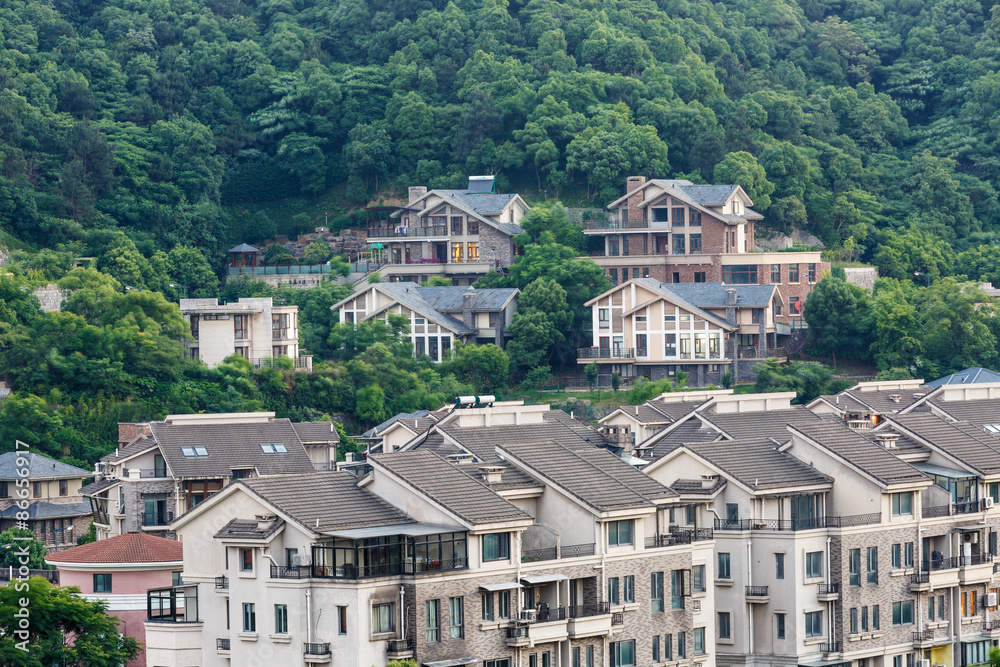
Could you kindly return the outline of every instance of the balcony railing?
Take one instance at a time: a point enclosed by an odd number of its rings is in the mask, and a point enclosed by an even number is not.
[[[611,618],[611,622],[612,626],[617,626],[624,625],[624,612],[613,612]]]
[[[753,597],[768,597],[768,586],[745,586],[745,595]]]
[[[309,578],[309,568],[302,568],[295,566],[288,567],[271,564],[270,569],[270,574],[271,578],[284,579],[298,579]]]
[[[929,572],[918,572],[910,575],[911,584],[925,584],[929,583]]]
[[[59,570],[28,569],[28,577],[41,577],[46,579],[51,583],[59,585]],[[0,568],[0,581],[10,581],[12,571],[15,578],[20,576],[18,567],[8,568]]]
[[[820,528],[836,528],[876,524],[881,522],[881,512],[868,514],[843,516],[832,516],[803,519],[782,520],[774,519],[715,519],[714,526],[716,530],[730,530],[741,531],[754,530],[787,531],[810,530]]]
[[[530,622],[536,622],[541,623],[546,622],[566,620],[567,616],[567,611],[565,607],[561,606],[556,608],[546,607],[535,612],[526,619]]]
[[[231,647],[231,640],[228,638],[217,638],[217,651],[230,651]]]
[[[628,221],[610,220],[590,220],[584,222],[585,229],[592,230],[636,229],[645,229],[649,228],[649,222],[645,220],[632,220]],[[665,226],[663,231],[670,231]]]
[[[820,644],[820,651],[823,653],[838,653],[842,652],[842,642],[837,641],[828,643]]]
[[[595,603],[573,606],[569,607],[569,618],[580,618],[596,616],[610,613],[610,602],[599,602]]]
[[[414,649],[414,641],[411,639],[393,639],[387,641],[387,653],[399,653],[412,652]]]
[[[164,469],[157,469],[140,469],[140,478],[167,478],[167,471]]]
[[[569,558],[587,556],[593,556],[595,553],[595,543],[590,543],[586,544],[582,544],[563,546],[560,550],[561,558]]]
[[[304,643],[304,654],[318,656],[327,655],[331,655],[330,644],[328,643]]]
[[[557,551],[556,547],[551,547],[536,549],[522,550],[521,562],[531,562],[551,560],[555,560],[561,558],[570,558],[584,556],[592,556],[595,552],[595,542],[590,544],[572,545],[563,546]]]
[[[987,632],[1000,631],[1000,619],[990,619],[992,620],[984,621],[983,630]]]
[[[696,541],[714,540],[714,530],[711,528],[699,528],[697,529],[672,529],[670,533],[666,534],[659,534],[645,538],[645,548],[667,547],[682,544],[689,544]]]
[[[912,641],[916,643],[923,642],[933,641],[934,636],[934,632],[929,630],[922,631],[916,631],[912,632]]]
[[[408,561],[370,565],[312,565],[312,576],[322,578],[355,579],[390,576],[411,575],[468,569],[468,558],[416,562]]]
[[[986,509],[985,501],[981,500],[963,501],[952,503],[948,505],[925,507],[922,510],[922,518],[928,518],[975,513]]]
[[[950,505],[944,505],[942,506],[926,506],[922,508],[922,518],[930,518],[946,516],[950,515]]]
[[[220,576],[215,578],[215,589],[220,590],[229,589],[229,578],[225,576]]]
[[[439,237],[449,235],[447,226],[417,227],[399,225],[396,227],[376,227],[368,229],[368,239],[375,238]]]
[[[298,369],[310,368],[312,365],[312,355],[301,355],[294,357],[290,356],[284,357],[249,358],[248,360],[254,369],[269,368],[280,368],[281,364],[280,359],[287,359],[292,362],[293,368]]]
[[[156,511],[154,512],[144,512],[142,518],[142,524],[144,527],[153,526],[167,526],[173,519],[173,511]]]
[[[760,346],[739,346],[737,352],[740,359],[770,358],[785,357],[787,352],[784,347],[770,347],[764,348]]]
[[[530,562],[550,560],[555,560],[557,557],[557,551],[556,547],[552,547],[548,548],[534,549],[526,550],[522,550],[521,561],[524,562]]]
[[[961,502],[957,502],[953,504],[953,514],[963,514],[974,513],[980,511],[981,507],[980,501],[963,501]]]
[[[578,358],[591,359],[630,359],[634,358],[634,350],[631,348],[618,348],[588,347],[578,349]]]
[[[840,586],[839,583],[832,583],[828,584],[819,584],[819,589],[818,593],[822,595],[830,595],[839,594],[840,590]]]

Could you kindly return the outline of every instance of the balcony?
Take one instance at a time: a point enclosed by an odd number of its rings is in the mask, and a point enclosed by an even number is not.
[[[149,478],[158,479],[167,478],[167,473],[166,469],[155,469],[140,469],[140,478],[145,479]]]
[[[586,556],[593,556],[595,552],[595,543],[572,545],[562,546],[561,548],[551,547],[537,549],[521,550],[521,562],[534,562]]]
[[[987,583],[991,580],[994,571],[993,562],[993,557],[989,554],[972,554],[971,556],[958,557],[959,573],[959,582],[963,585],[968,585],[982,583]]]
[[[613,612],[611,615],[611,626],[620,626],[624,625],[624,612]]]
[[[699,528],[697,529],[671,529],[670,533],[651,536],[645,538],[645,549],[668,547],[700,541],[705,541],[714,539],[714,530],[711,528]]]
[[[820,644],[820,652],[826,655],[838,654],[842,653],[842,641],[835,641],[837,642],[832,642]]]
[[[635,357],[633,348],[622,348],[614,347],[610,348],[596,347],[588,347],[578,349],[578,359],[632,359]]]
[[[787,356],[786,351],[784,347],[768,347],[764,348],[760,346],[739,346],[737,349],[737,355],[739,359],[783,358]]]
[[[231,649],[231,640],[228,638],[217,638],[216,646],[217,648],[217,652],[221,653],[225,652],[228,653]]]
[[[287,359],[292,363],[292,367],[297,370],[308,370],[312,368],[312,355],[301,355],[294,357],[291,356],[281,357],[248,358],[253,369],[272,368],[281,368],[282,364],[280,360]]]
[[[414,654],[414,643],[412,639],[396,639],[394,640],[388,640],[386,649],[387,653],[388,660],[403,660],[412,658]]]
[[[378,239],[442,237],[448,236],[448,229],[446,226],[412,227],[400,225],[393,227],[374,227],[368,229],[368,236],[369,240]]]
[[[215,590],[229,590],[229,578],[225,576],[220,576],[215,578]]]
[[[972,501],[965,501],[955,502],[948,505],[932,506],[922,508],[922,518],[932,518],[975,513],[986,510],[986,501],[982,500],[974,500]]]
[[[166,528],[173,519],[173,511],[165,511],[144,512],[142,516],[142,528]]]
[[[934,647],[934,633],[932,630],[916,631],[912,633],[912,641],[915,649],[926,649]]]
[[[589,231],[600,230],[642,229],[649,229],[649,222],[645,220],[633,220],[629,221],[609,220],[590,220],[584,222],[584,229]],[[665,225],[657,231],[669,231],[668,223],[661,223]]]
[[[791,531],[810,530],[822,528],[837,528],[877,524],[881,522],[881,512],[868,514],[843,516],[833,516],[787,520],[769,519],[715,519],[714,526],[715,531],[751,531],[755,530],[770,531]]]
[[[768,586],[745,586],[745,597],[746,601],[752,604],[766,603],[769,602]]]
[[[270,577],[273,579],[305,579],[309,578],[310,574],[309,568],[303,568],[295,566],[288,567],[271,564],[270,569]]]
[[[931,590],[930,581],[930,576],[929,572],[918,572],[910,575],[910,593],[923,592]]]
[[[182,585],[154,589],[150,589],[147,593],[147,622],[166,623],[198,623],[198,608],[197,585]]]
[[[839,583],[832,583],[828,584],[819,584],[817,598],[821,602],[831,602],[839,600],[840,596],[840,587]]]
[[[570,639],[574,639],[597,636],[604,636],[610,634],[612,623],[612,615],[610,611],[610,603],[605,602],[569,607],[569,619],[567,628]]]
[[[562,641],[568,638],[567,617],[567,611],[565,607],[551,608],[547,607],[541,610],[523,610],[521,620],[513,622],[507,629],[507,645],[512,647],[533,646],[537,644]]]
[[[463,558],[427,561],[417,561],[411,560],[371,565],[359,565],[349,564],[336,566],[332,565],[313,565],[311,569],[311,576],[320,578],[353,579],[407,575],[418,575],[468,569],[468,558]]]
[[[310,664],[331,662],[332,657],[329,643],[314,643],[304,643],[304,650],[303,650],[305,662]]]
[[[992,619],[988,621],[984,621],[983,628],[983,633],[987,638],[996,639],[1000,638],[1000,619]]]

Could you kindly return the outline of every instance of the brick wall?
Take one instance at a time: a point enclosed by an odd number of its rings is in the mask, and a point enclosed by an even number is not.
[[[514,260],[512,240],[510,236],[503,233],[491,226],[484,223],[480,225],[479,242],[479,254],[481,260],[488,260],[491,256],[491,246],[495,246],[496,250],[496,255],[499,260],[501,267],[509,266]]]

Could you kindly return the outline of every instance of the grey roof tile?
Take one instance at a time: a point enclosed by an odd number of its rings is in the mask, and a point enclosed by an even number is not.
[[[463,297],[467,292],[475,294],[474,308],[478,311],[500,310],[509,299],[517,294],[518,290],[514,288],[492,288],[476,289],[465,286],[448,286],[432,287],[418,286],[418,292],[433,307],[442,312],[459,312],[463,310]]]
[[[929,443],[936,446],[962,462],[983,474],[994,474],[1000,471],[1000,442],[977,426],[964,422],[949,422],[942,418],[929,413],[894,415],[887,418],[889,422],[894,424],[900,429],[910,432]]]
[[[971,367],[926,383],[927,387],[937,388],[944,385],[950,385],[954,384],[965,385],[979,383],[991,383],[1000,382],[1000,373],[981,367]]]
[[[770,304],[777,287],[773,285],[729,285],[719,282],[717,283],[686,283],[664,284],[664,288],[672,292],[685,300],[702,308],[721,308],[726,306],[726,289],[736,289],[737,307],[765,307]]]
[[[682,190],[690,199],[699,205],[709,207],[722,205],[738,186],[732,184],[716,185],[692,185],[677,185],[678,189]]]
[[[698,414],[717,427],[733,440],[752,439],[758,437],[772,437],[784,442],[790,439],[786,424],[815,421],[820,418],[802,405],[795,405],[788,409],[763,412],[727,413],[717,414],[710,408]]]
[[[115,486],[121,482],[117,479],[102,479],[81,487],[80,494],[84,496],[91,496],[102,492],[111,487]]]
[[[632,282],[638,283],[655,292],[658,292],[687,310],[727,330],[731,330],[735,328],[723,319],[705,310],[696,304],[690,301],[678,292],[675,292],[672,288],[678,285],[661,283],[655,279],[649,278],[635,278]]]
[[[339,435],[331,421],[322,421],[318,422],[291,422],[292,427],[303,443],[324,442],[339,442]]]
[[[284,524],[284,520],[276,520],[272,522],[265,529],[260,529],[257,520],[244,520],[235,518],[231,520],[214,535],[215,539],[224,538],[265,539],[279,530]]]
[[[989,424],[1000,424],[1000,399],[984,399],[980,400],[958,401],[930,401],[934,406],[956,420],[969,422],[978,426]]]
[[[812,422],[793,423],[789,428],[800,432],[841,459],[861,470],[884,484],[892,484],[918,482],[929,479],[926,475],[908,463],[903,461],[877,444],[853,431],[843,421],[823,419]]]
[[[16,504],[0,511],[0,518],[15,518],[18,512],[27,511],[29,519],[37,519],[71,517],[92,514],[92,509],[88,501],[68,503],[58,503],[38,500],[30,502],[26,510],[21,510]]]
[[[719,489],[725,486],[727,482],[725,478],[721,478],[714,480],[713,484],[706,488],[701,479],[677,479],[669,487],[679,494],[684,495],[712,495]]]
[[[28,479],[59,478],[72,478],[87,477],[93,475],[94,473],[40,454],[27,452],[8,452],[0,455],[0,479],[9,480],[22,478],[18,471],[26,466],[17,464],[17,458],[22,457],[27,459]]]
[[[333,471],[285,475],[238,480],[238,482],[305,527],[317,532],[410,523],[414,523],[413,519],[378,496],[357,486],[358,478],[348,472]]]
[[[532,518],[528,514],[498,495],[485,484],[459,469],[457,465],[430,451],[417,450],[374,455],[369,459],[377,466],[381,466],[429,498],[471,524],[482,524]]]
[[[745,486],[755,490],[800,486],[806,486],[831,482],[830,478],[789,454],[778,451],[777,446],[768,437],[735,441],[722,441],[707,443],[685,443],[685,448],[708,461]]]
[[[671,452],[682,444],[692,442],[710,442],[723,437],[720,433],[706,425],[700,420],[696,418],[691,418],[677,425],[668,433],[659,439],[650,447],[643,449],[641,458],[649,460],[655,460]]]

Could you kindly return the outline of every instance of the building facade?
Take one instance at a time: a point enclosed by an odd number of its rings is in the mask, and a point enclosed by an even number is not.
[[[90,521],[90,506],[81,493],[82,481],[93,473],[36,453],[22,452],[0,453],[0,532],[22,524],[17,515],[22,512],[28,512],[27,526],[50,553],[74,546],[77,538],[88,530]],[[27,500],[28,506],[24,510],[16,504],[21,500]],[[22,490],[28,494],[26,499],[20,495]],[[27,476],[21,475],[27,469]]]

